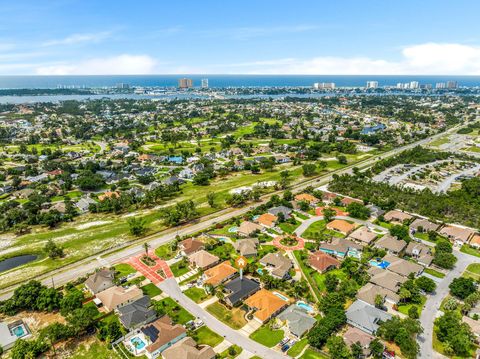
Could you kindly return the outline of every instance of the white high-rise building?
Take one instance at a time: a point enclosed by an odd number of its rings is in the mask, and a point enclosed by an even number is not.
[[[201,79],[201,88],[207,89],[209,86],[209,81],[206,77],[205,79]]]
[[[443,82],[438,82],[440,83],[436,83],[435,88],[438,89],[442,89],[446,88],[446,84]]]
[[[411,89],[418,89],[419,87],[419,82],[417,81],[411,81],[409,87]]]
[[[458,84],[457,81],[447,81],[446,86],[446,88],[450,89],[454,89],[458,88]]]
[[[314,89],[335,89],[335,83],[331,82],[332,83],[314,83],[313,85]]]
[[[374,89],[378,88],[378,81],[367,81],[366,86],[367,89]]]

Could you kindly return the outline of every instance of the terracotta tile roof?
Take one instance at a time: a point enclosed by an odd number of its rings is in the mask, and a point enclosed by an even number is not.
[[[278,219],[278,217],[269,213],[267,213],[260,215],[260,216],[257,220],[257,222],[264,225],[268,227],[273,227],[275,223]]]
[[[377,234],[371,231],[366,227],[362,227],[352,232],[349,237],[353,239],[364,243],[369,244],[377,237]]]
[[[323,210],[326,208],[330,209],[336,212],[336,216],[347,216],[348,214],[348,212],[345,212],[337,208],[333,207],[317,207],[315,210],[317,216],[323,216]]]
[[[280,298],[271,292],[265,289],[260,290],[243,302],[251,308],[256,308],[256,312],[254,314],[260,321],[264,322],[270,318],[284,307],[288,305],[290,301],[285,301]]]
[[[333,266],[338,268],[340,264],[340,261],[329,255],[321,251],[318,251],[309,255],[308,261],[309,265],[315,269],[321,272],[323,272],[329,268]]]
[[[356,227],[355,224],[352,224],[344,220],[338,219],[334,219],[333,221],[329,222],[326,226],[327,229],[333,230],[337,231],[341,233],[348,234],[352,232]]]
[[[388,221],[392,221],[403,222],[404,220],[408,220],[414,217],[406,213],[396,210],[391,210],[384,215],[384,218]]]
[[[207,279],[203,282],[210,285],[216,286],[220,284],[238,272],[234,267],[232,267],[228,261],[225,261],[205,271],[204,274]]]
[[[303,193],[295,196],[295,201],[305,201],[311,203],[318,203],[319,201],[317,198],[310,194],[306,193]]]

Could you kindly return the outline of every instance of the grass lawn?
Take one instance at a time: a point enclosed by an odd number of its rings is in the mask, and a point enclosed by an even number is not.
[[[308,343],[308,339],[307,338],[303,338],[292,346],[288,351],[287,354],[291,357],[295,357],[299,355]]]
[[[422,303],[418,304],[414,304],[410,303],[405,305],[400,305],[398,306],[398,310],[399,312],[408,316],[408,312],[410,308],[414,306],[417,307],[419,315],[420,315],[423,309],[423,307],[426,301],[426,297],[424,296],[422,296]]]
[[[193,287],[184,291],[184,294],[197,303],[200,303],[211,297],[211,296],[207,294],[203,288]]]
[[[165,244],[156,248],[155,250],[155,254],[160,258],[164,260],[168,260],[173,258],[176,254],[176,251],[173,251],[172,252],[170,243],[166,243],[168,244]]]
[[[469,265],[466,270],[475,274],[480,275],[480,263],[473,263]]]
[[[150,283],[140,288],[143,292],[143,294],[147,295],[151,298],[161,294],[162,292],[159,288],[152,283]]]
[[[325,228],[326,224],[324,220],[320,220],[313,223],[303,232],[302,237],[306,239],[313,239],[317,238],[318,234],[325,231]]]
[[[121,278],[133,273],[137,272],[136,271],[131,265],[124,263],[119,263],[113,267],[116,272],[118,272],[117,277]]]
[[[294,211],[294,212],[291,213],[295,214],[293,215],[303,220],[305,220],[309,218],[309,217],[299,212]]]
[[[170,270],[171,269],[173,274],[175,277],[179,277],[189,272],[190,271],[189,264],[187,260],[182,259],[182,260],[179,261],[170,266]]]
[[[311,275],[311,274],[314,270],[311,268],[306,266],[303,262],[301,258],[301,251],[295,250],[297,251],[293,251],[293,253],[297,261],[298,262],[303,273],[313,290],[314,294],[317,299],[321,297],[321,294],[317,287],[315,282]]]
[[[231,310],[219,302],[216,302],[206,307],[207,311],[221,321],[236,330],[242,328],[247,322],[244,317],[246,313],[242,309],[238,308],[232,308]]]
[[[112,359],[121,359],[121,357],[117,355],[114,350],[109,350],[105,344],[101,342],[97,339],[92,343],[84,344],[80,344],[72,354],[69,358],[76,359],[89,359],[93,358]]]
[[[240,355],[243,350],[242,348],[236,345],[233,345],[231,346],[221,353],[219,354],[219,358],[227,358],[231,359],[235,358],[239,355]]]
[[[316,284],[318,288],[321,292],[325,292],[326,291],[325,284],[325,279],[327,274],[334,275],[341,281],[345,280],[347,277],[346,273],[343,270],[339,269],[334,269],[322,274],[316,271],[312,274],[312,277]]]
[[[297,227],[301,224],[299,221],[296,221],[295,225],[288,222],[279,223],[278,226],[280,228],[285,232],[291,234],[292,234]]]
[[[478,257],[480,257],[480,250],[476,249],[465,244],[461,247],[461,250],[459,250],[463,253],[469,254]]]
[[[445,276],[445,274],[434,269],[430,268],[426,268],[425,267],[424,272],[429,274],[438,278],[444,278]]]
[[[198,329],[192,333],[191,337],[196,341],[198,345],[202,345],[203,344],[208,345],[212,347],[214,347],[221,343],[224,339],[223,337],[218,334],[214,332],[206,326],[203,326]]]
[[[300,358],[301,359],[327,359],[328,357],[319,353],[312,349],[308,348],[309,349],[306,349],[304,353]]]
[[[264,325],[258,329],[249,336],[253,340],[254,340],[263,345],[270,348],[275,346],[277,344],[283,339],[284,335],[284,331],[280,329],[278,330],[271,330],[268,325]]]
[[[201,273],[199,272],[195,274],[180,282],[179,285],[182,285],[193,281],[197,279],[201,276]]]
[[[90,307],[95,308],[97,314],[95,318],[100,318],[103,314],[98,311],[98,309],[94,302],[92,301],[86,303],[82,306],[85,307]]]
[[[166,314],[168,314],[173,321],[180,324],[184,324],[191,320],[195,319],[195,317],[177,303],[173,299],[169,297],[159,301],[161,304]]]

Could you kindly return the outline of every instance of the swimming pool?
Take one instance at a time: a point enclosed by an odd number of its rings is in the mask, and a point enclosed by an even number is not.
[[[227,242],[227,238],[223,237],[217,237],[218,240],[222,242]]]
[[[238,227],[232,226],[234,227],[230,227],[228,230],[229,233],[237,233],[238,231]]]
[[[303,309],[309,313],[315,312],[314,311],[314,309],[309,305],[303,301],[297,301],[296,304],[299,307]]]
[[[285,301],[288,301],[288,298],[283,295],[282,294],[277,292],[273,292],[274,295]]]
[[[139,337],[134,337],[130,339],[131,344],[138,350],[139,350],[143,349],[146,345],[146,343]]]
[[[386,269],[390,264],[390,263],[386,261],[382,261],[374,260],[373,259],[369,261],[369,264],[372,266],[377,267],[382,269]]]
[[[260,215],[256,215],[252,217],[252,220],[255,221],[260,217]]]
[[[21,325],[19,325],[11,329],[11,331],[16,337],[20,338],[26,335],[27,334],[23,324]]]
[[[258,274],[263,275],[263,269],[261,268],[259,268],[256,270]]]

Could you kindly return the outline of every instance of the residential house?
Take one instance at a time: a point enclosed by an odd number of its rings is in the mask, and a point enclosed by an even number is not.
[[[343,258],[347,256],[353,257],[359,259],[361,258],[361,254],[363,247],[356,243],[347,239],[338,238],[334,237],[330,242],[322,242],[319,246],[319,250],[331,255],[338,257]]]
[[[404,212],[396,210],[391,210],[384,215],[385,220],[386,220],[393,223],[402,224],[406,221],[410,220],[414,217]]]
[[[353,232],[357,225],[353,224],[341,219],[334,219],[326,225],[326,228],[330,230],[334,230],[335,231],[343,234],[347,236],[352,232]]]
[[[313,268],[319,272],[322,273],[335,268],[339,268],[340,264],[340,261],[330,255],[325,253],[322,251],[316,251],[318,252],[311,253],[308,258],[308,264]]]
[[[369,348],[371,342],[375,339],[373,336],[366,333],[355,327],[349,327],[347,331],[343,335],[344,340],[346,345],[351,348],[354,343],[359,343],[362,348],[364,357],[369,357],[371,352]]]
[[[246,257],[256,256],[257,254],[257,247],[259,244],[259,242],[257,238],[244,238],[246,239],[242,239],[235,241],[237,242],[233,242],[233,246],[237,252],[238,253],[243,256]]]
[[[162,352],[162,357],[165,359],[178,359],[182,358],[189,359],[214,359],[216,355],[215,351],[208,345],[199,345],[190,337],[185,337],[174,344],[169,348]]]
[[[453,241],[456,245],[461,245],[468,242],[469,238],[475,234],[476,233],[472,230],[468,228],[459,227],[450,225],[445,226],[439,230],[439,233],[444,236]]]
[[[408,245],[404,253],[417,260],[417,262],[425,266],[429,266],[433,260],[433,256],[431,251],[431,247],[420,242],[411,241]]]
[[[114,271],[105,269],[101,269],[96,272],[87,278],[85,282],[85,287],[90,293],[94,295],[107,289],[114,286]]]
[[[269,213],[264,213],[258,217],[256,221],[261,225],[267,228],[271,228],[275,227],[277,220],[278,222],[278,217]]]
[[[358,199],[347,197],[345,197],[341,199],[341,201],[342,205],[346,207],[347,206],[352,203],[356,203],[361,204],[363,205],[363,201]]]
[[[237,277],[224,285],[225,292],[228,294],[224,298],[225,302],[231,307],[235,306],[240,303],[242,303],[245,299],[249,297],[255,293],[260,289],[260,285],[258,282],[244,276],[240,277]]]
[[[310,194],[306,193],[302,193],[295,196],[294,199],[297,203],[300,202],[306,202],[310,204],[311,206],[315,206],[316,204],[320,202],[320,200],[314,196]]]
[[[413,272],[416,276],[421,274],[423,272],[424,268],[422,265],[409,261],[403,259],[393,255],[387,254],[383,259],[383,261],[390,263],[387,268],[389,271],[408,277]]]
[[[269,208],[268,213],[277,217],[278,217],[281,215],[283,215],[284,219],[289,219],[291,215],[292,209],[288,207],[284,206],[279,206],[277,207]]]
[[[195,174],[194,173],[189,167],[185,168],[179,173],[179,177],[185,179],[191,179],[193,178]]]
[[[367,272],[370,276],[370,282],[376,285],[395,293],[399,293],[398,292],[401,286],[408,278],[393,272],[379,268],[375,267],[370,267]]]
[[[240,225],[237,233],[241,236],[249,237],[250,236],[254,234],[263,230],[263,227],[258,224],[249,221],[245,221],[240,224]]]
[[[437,231],[439,227],[439,224],[434,223],[426,219],[421,218],[417,218],[410,224],[410,228],[413,229],[418,232],[422,232]]]
[[[377,296],[381,296],[383,304],[386,300],[387,301],[393,304],[397,304],[401,299],[397,293],[379,286],[372,283],[368,283],[360,289],[357,294],[357,298],[367,303],[375,306],[376,304]]]
[[[288,258],[284,256],[279,252],[274,253],[269,253],[264,256],[260,261],[260,262],[271,275],[276,278],[281,279],[285,279],[290,277],[289,272],[293,265],[292,261]]]
[[[205,270],[213,266],[219,262],[219,257],[216,256],[202,249],[202,250],[196,252],[188,256],[188,259],[191,265],[202,270]]]
[[[463,316],[462,318],[462,322],[467,324],[470,328],[475,338],[477,343],[480,341],[480,321],[473,319],[467,316]]]
[[[253,315],[255,319],[261,323],[265,323],[267,321],[271,318],[280,313],[283,309],[289,305],[290,299],[285,297],[286,301],[279,296],[265,289],[261,289],[251,296],[244,301],[244,302],[250,309],[255,311]]]
[[[96,204],[97,202],[93,199],[90,197],[86,196],[81,198],[75,203],[75,207],[76,207],[82,212],[86,212],[88,211],[91,204]]]
[[[480,235],[476,233],[471,237],[469,244],[470,244],[470,246],[477,248],[480,248]]]
[[[369,245],[377,238],[377,234],[373,232],[368,228],[366,226],[362,226],[354,231],[349,235],[349,238],[354,240],[365,245]]]
[[[145,348],[145,355],[150,359],[158,358],[162,352],[169,348],[181,340],[186,337],[186,331],[184,327],[178,324],[174,325],[169,317],[165,315],[153,322],[144,326],[140,330],[147,342],[147,346]]]
[[[205,271],[203,275],[205,285],[206,284],[210,284],[215,287],[234,277],[237,273],[237,269],[236,269],[230,265],[229,261],[225,261]]]
[[[383,249],[390,253],[397,254],[401,252],[406,248],[407,244],[404,240],[400,239],[398,239],[395,237],[389,234],[387,234],[374,243],[374,247],[378,248]]]
[[[179,242],[178,247],[179,249],[181,254],[185,256],[188,256],[196,252],[204,249],[204,243],[200,241],[193,238],[189,238]]]
[[[107,199],[119,198],[120,196],[120,194],[116,191],[106,191],[98,196],[99,201],[102,202]]]
[[[115,310],[119,317],[119,319],[123,326],[127,329],[131,329],[136,328],[152,321],[156,319],[157,315],[155,310],[151,306],[151,302],[150,297],[145,295],[133,302],[120,306]]]
[[[357,300],[350,305],[346,312],[347,319],[347,323],[354,327],[358,328],[366,333],[374,336],[381,322],[384,322],[392,318],[392,316],[386,312],[379,309],[361,300]]]
[[[104,307],[108,312],[116,309],[120,306],[133,302],[139,299],[143,296],[143,291],[136,286],[132,286],[128,288],[114,286],[96,294],[96,297],[100,300]]]
[[[311,316],[304,310],[295,304],[292,304],[276,317],[280,320],[286,322],[290,333],[294,335],[295,337],[300,338],[312,328],[316,323],[316,319]]]

